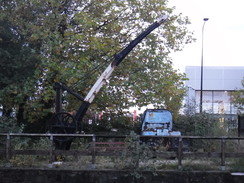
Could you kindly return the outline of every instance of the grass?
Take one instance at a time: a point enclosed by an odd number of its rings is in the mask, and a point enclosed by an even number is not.
[[[106,170],[121,170],[128,169],[131,167],[126,167],[124,163],[125,159],[121,159],[120,157],[111,157],[97,156],[95,165],[92,165],[92,160],[91,156],[83,156],[77,157],[67,156],[63,162],[59,165],[52,166],[52,168],[67,169],[75,169],[84,170],[93,168],[97,169]],[[182,164],[181,171],[203,171],[220,170],[220,160],[212,158],[212,159],[208,158],[198,159],[188,159],[182,160]],[[26,155],[19,155],[11,158],[10,163],[11,167],[20,167],[27,168],[25,167],[40,168],[46,168],[50,167],[49,160],[48,162],[49,157],[42,156]],[[138,165],[137,170],[154,170],[152,171],[159,170],[157,171],[166,170],[178,170],[178,159],[171,160],[169,159],[158,159],[154,158],[156,159],[140,160]],[[226,170],[231,171],[244,171],[244,158],[235,158],[229,159],[229,157],[226,161]],[[0,160],[0,167],[5,167],[7,162],[2,158]]]

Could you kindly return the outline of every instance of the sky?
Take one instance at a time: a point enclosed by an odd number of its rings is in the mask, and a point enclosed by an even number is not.
[[[182,16],[188,16],[191,22],[187,29],[194,32],[194,38],[197,38],[196,42],[189,44],[184,47],[183,51],[172,53],[173,64],[175,69],[179,69],[181,72],[185,72],[185,66],[201,66],[202,46],[202,36],[203,18],[209,18],[209,20],[205,23],[203,36],[203,66],[244,66],[244,10],[243,12],[244,4],[244,0],[169,0],[168,4],[170,7],[175,6],[175,13],[182,13]]]

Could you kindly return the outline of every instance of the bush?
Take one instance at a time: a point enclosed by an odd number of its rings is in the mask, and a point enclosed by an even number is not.
[[[22,124],[21,126],[17,124],[17,122],[16,118],[10,117],[0,117],[0,133],[21,133],[23,130],[24,126]]]
[[[226,135],[226,131],[225,133],[223,126],[222,128],[218,119],[219,118],[217,118],[210,114],[204,113],[200,113],[202,114],[186,115],[180,115],[174,125],[174,129],[181,131],[182,135],[187,136],[221,136]]]
[[[102,119],[100,120],[93,120],[92,124],[90,124],[86,123],[82,124],[82,129],[83,129],[85,133],[100,133],[102,132],[108,134],[114,129],[116,129],[116,134],[119,135],[129,135],[131,130],[138,131],[137,127],[133,122],[131,118],[131,117],[126,116],[126,114],[120,114],[122,115],[110,113],[108,114],[104,114]]]
[[[179,116],[176,122],[174,127],[181,132],[183,136],[227,136],[228,132],[226,131],[225,130],[224,126],[220,123],[219,118],[213,116],[213,115],[205,113],[200,113],[202,114],[187,115],[183,115]],[[191,140],[190,145],[191,143],[192,150],[196,150],[213,151],[217,150],[220,146],[218,141],[210,140]]]
[[[116,164],[119,165],[121,169],[125,169],[137,171],[141,169],[141,168],[139,165],[140,162],[148,161],[154,157],[154,152],[151,147],[145,144],[140,142],[137,134],[133,131],[131,131],[129,136],[126,137],[125,141],[127,144],[127,148],[122,154],[122,156],[118,163]]]

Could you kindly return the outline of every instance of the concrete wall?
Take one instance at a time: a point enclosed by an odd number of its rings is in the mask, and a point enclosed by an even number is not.
[[[244,183],[244,176],[234,176],[227,172],[216,171],[206,172],[202,172],[168,171],[163,171],[157,172],[157,175],[153,175],[151,172],[145,171],[140,173],[145,177],[140,179],[136,179],[132,176],[133,172],[124,171],[94,170],[72,170],[50,169],[32,169],[0,168],[0,182],[3,183],[67,183],[127,183],[131,183],[135,182],[142,183],[198,183],[196,182],[203,183]]]

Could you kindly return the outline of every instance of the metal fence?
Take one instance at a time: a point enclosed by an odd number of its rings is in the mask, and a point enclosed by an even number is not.
[[[42,134],[8,133],[0,133],[1,142],[0,151],[0,155],[8,164],[13,156],[22,155],[27,155],[44,156],[48,157],[50,163],[55,162],[55,156],[62,154],[64,156],[91,156],[91,164],[96,164],[96,158],[99,156],[121,156],[122,150],[116,151],[107,151],[105,146],[104,149],[106,150],[102,152],[98,145],[110,145],[118,150],[118,144],[126,145],[125,139],[129,136],[110,136],[90,134]],[[177,148],[173,151],[155,151],[156,158],[164,158],[175,157],[177,160],[178,168],[181,168],[183,164],[183,160],[187,158],[213,158],[221,160],[219,166],[220,166],[222,170],[226,170],[226,158],[244,158],[244,154],[243,143],[244,137],[213,137],[191,136],[181,136],[179,137],[175,137],[177,142]],[[40,138],[40,137],[49,139],[48,142],[48,147],[45,149],[15,149],[12,143],[15,138]],[[86,139],[88,143],[86,143],[90,146],[82,149],[76,148],[72,148],[72,146],[70,150],[61,150],[55,149],[54,139],[58,137],[70,137],[76,139]],[[208,148],[201,148],[202,142],[206,143],[215,141],[215,143],[211,149],[209,145],[205,144]],[[184,147],[184,141],[190,142],[191,149],[190,147],[187,151]],[[162,137],[155,137],[149,136],[146,138],[164,138]],[[240,150],[231,147],[235,140],[235,147]],[[124,152],[126,150],[126,146],[122,146]],[[136,137],[140,139],[141,135]],[[195,149],[191,147],[196,147]]]

